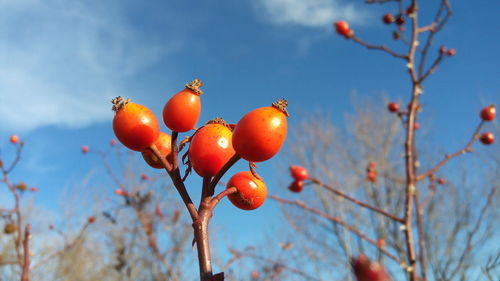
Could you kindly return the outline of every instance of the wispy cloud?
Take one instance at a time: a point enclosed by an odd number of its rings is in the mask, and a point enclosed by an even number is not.
[[[131,77],[152,64],[175,47],[157,43],[145,36],[126,17],[126,11],[119,1],[5,0],[0,0],[0,121],[0,130],[9,130],[24,131],[47,125],[54,125],[68,127],[80,127],[109,118],[110,114],[109,104],[102,102],[120,94],[126,94],[125,82]]]
[[[278,25],[287,24],[311,27],[319,27],[330,26],[331,23],[337,20],[347,20],[352,23],[359,24],[364,21],[365,13],[361,11],[359,7],[337,0],[259,0],[256,10],[259,14],[264,12],[265,20]]]

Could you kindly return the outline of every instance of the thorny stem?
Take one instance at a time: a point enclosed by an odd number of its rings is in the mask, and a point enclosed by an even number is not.
[[[418,240],[419,248],[419,260],[421,271],[422,279],[426,281],[426,273],[425,250],[425,233],[423,220],[423,216],[424,212],[423,207],[420,202],[420,197],[418,191],[416,191],[415,196],[415,207],[417,214],[417,223],[419,242]]]
[[[310,178],[311,182],[315,183],[315,184],[320,186],[335,194],[336,195],[348,200],[362,207],[367,208],[378,213],[387,217],[395,221],[402,223],[404,223],[403,219],[376,207],[361,201],[346,194],[339,190],[320,181],[319,179],[315,178]]]
[[[30,233],[30,226],[28,223],[25,228],[24,237],[23,248],[24,246],[24,255],[23,264],[22,268],[21,281],[30,281],[30,274],[29,276],[30,270],[30,257],[29,242],[31,234]]]
[[[333,222],[341,225],[348,230],[362,239],[368,242],[378,248],[383,254],[392,259],[399,264],[402,264],[399,258],[389,252],[384,248],[378,246],[377,241],[368,237],[368,236],[359,230],[355,227],[348,224],[343,220],[341,218],[327,214],[315,208],[307,206],[304,202],[297,200],[293,201],[284,199],[274,195],[270,195],[269,198],[283,204],[295,205],[307,211],[329,220]]]

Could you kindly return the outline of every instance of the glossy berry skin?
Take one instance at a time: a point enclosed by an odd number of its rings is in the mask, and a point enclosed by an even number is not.
[[[392,102],[390,102],[387,106],[389,112],[394,113],[398,112],[400,108],[398,103]]]
[[[267,188],[264,182],[260,180],[253,176],[251,172],[247,171],[243,171],[238,173],[231,177],[227,184],[227,188],[236,187],[238,191],[235,193],[228,195],[229,200],[237,207],[244,210],[253,210],[259,207],[263,204],[266,199],[267,193]]]
[[[246,114],[237,124],[233,132],[232,142],[236,153],[244,159],[251,162],[261,162],[269,159],[275,155],[281,148],[286,138],[287,130],[286,109],[282,110],[274,106],[269,106],[256,109]],[[286,107],[286,101],[284,101]]]
[[[350,35],[351,31],[351,30],[347,21],[339,21],[335,22],[335,28],[337,33],[343,36],[347,37]]]
[[[481,119],[485,121],[492,121],[496,116],[496,107],[493,105],[483,108],[480,114]]]
[[[188,84],[187,84],[185,89],[179,92],[172,97],[170,99],[165,105],[163,111],[163,120],[166,126],[173,131],[182,132],[186,132],[194,129],[198,120],[201,110],[201,106],[200,95],[203,93],[199,89],[202,85],[201,80],[195,80]]]
[[[289,167],[291,175],[296,181],[301,181],[309,179],[309,175],[307,169],[304,169],[306,168],[299,166],[293,165]]]
[[[490,145],[494,143],[495,138],[493,134],[494,133],[488,132],[481,134],[480,140],[483,144],[488,145]]]
[[[13,144],[15,144],[19,142],[19,137],[16,135],[12,135],[11,137],[10,135],[9,141]]]
[[[207,124],[196,131],[196,133],[192,136],[189,148],[189,159],[193,168],[198,175],[202,177],[214,177],[235,153],[232,142],[232,133],[230,129],[223,124]]]
[[[164,158],[171,157],[171,136],[164,132],[160,132],[159,136],[154,143],[156,147],[160,153]],[[161,160],[156,157],[151,150],[146,150],[141,152],[143,158],[147,164],[153,168],[159,169],[163,169],[164,167]]]
[[[304,188],[304,182],[301,180],[296,180],[292,182],[288,188],[291,191],[297,193],[301,192]]]
[[[395,20],[394,16],[390,13],[388,13],[384,15],[382,19],[383,23],[388,24],[390,24],[394,22]]]
[[[132,150],[138,151],[142,151],[146,149],[158,138],[160,131],[157,119],[151,110],[142,105],[130,102],[124,102],[114,107],[116,113],[113,122],[113,129],[116,136],[123,145]]]
[[[368,259],[364,254],[360,254],[357,258],[352,259],[351,262],[352,268],[357,281],[391,281],[390,275],[387,272],[382,265],[377,262],[373,262]]]

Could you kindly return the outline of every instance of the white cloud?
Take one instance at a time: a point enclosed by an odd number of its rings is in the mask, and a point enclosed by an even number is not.
[[[0,130],[24,131],[47,125],[54,125],[68,127],[80,127],[111,118],[109,99],[117,95],[126,95],[125,82],[133,75],[151,65],[176,46],[162,45],[147,38],[127,20],[123,6],[119,1],[14,0],[0,0]]]
[[[315,27],[330,26],[334,21],[341,20],[346,20],[352,23],[362,23],[365,14],[358,9],[360,8],[350,4],[341,3],[339,0],[259,0],[260,4],[257,11],[259,14],[264,11],[265,20],[278,25],[286,24],[290,24],[309,27]]]

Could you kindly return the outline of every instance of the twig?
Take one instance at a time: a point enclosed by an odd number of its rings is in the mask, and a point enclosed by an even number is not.
[[[416,180],[419,181],[433,174],[434,174],[450,160],[456,157],[464,154],[471,151],[471,148],[474,143],[477,139],[479,139],[481,129],[484,123],[483,119],[479,124],[475,131],[474,130],[473,136],[465,146],[461,149],[452,154],[446,154],[444,158],[444,159],[439,162],[432,168],[421,174],[416,177]]]
[[[474,236],[478,231],[483,221],[484,214],[485,214],[488,208],[492,203],[496,188],[494,187],[493,186],[483,207],[482,208],[479,215],[473,228],[468,232],[466,241],[465,246],[457,264],[454,270],[452,270],[451,274],[449,275],[450,277],[450,281],[454,277],[462,266],[467,254],[470,252],[471,248],[471,243]]]
[[[363,41],[359,38],[354,35],[354,36],[351,37],[352,40],[361,45],[369,49],[380,50],[385,52],[389,54],[394,57],[406,60],[409,58],[405,55],[399,54],[393,51],[386,46],[384,45],[379,46],[373,45],[370,44]]]
[[[352,202],[362,207],[367,208],[378,213],[383,215],[395,221],[402,223],[404,223],[403,219],[385,211],[379,208],[363,202],[350,196],[335,188],[326,184],[325,184],[318,179],[316,178],[311,178],[310,180],[314,183],[324,188],[338,196],[339,196]]]
[[[335,223],[339,224],[362,239],[368,242],[376,247],[384,254],[399,264],[401,264],[400,259],[389,252],[385,249],[377,245],[377,241],[368,237],[367,235],[360,231],[355,227],[348,224],[343,220],[338,217],[329,215],[315,208],[310,207],[306,205],[306,204],[302,202],[297,200],[293,201],[284,199],[274,195],[270,195],[269,198],[283,204],[295,205],[307,211],[315,214],[319,216],[327,219]]]

